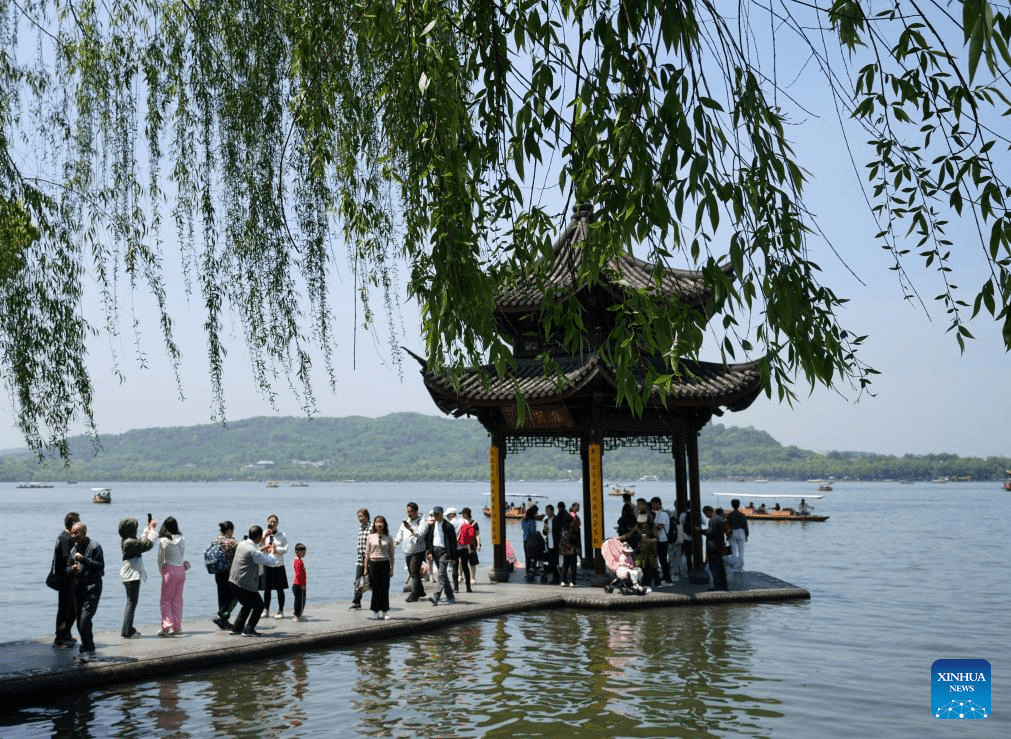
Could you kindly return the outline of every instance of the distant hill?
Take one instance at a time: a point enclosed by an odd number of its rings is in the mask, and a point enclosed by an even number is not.
[[[397,413],[376,419],[356,416],[337,418],[258,417],[232,422],[225,427],[216,424],[136,430],[102,437],[98,451],[85,436],[70,439],[72,461],[66,468],[58,459],[42,463],[26,452],[0,453],[0,481],[86,480],[219,480],[223,479],[284,480],[487,480],[489,436],[474,419],[456,419],[412,413]],[[702,477],[759,477],[771,479],[806,479],[831,476],[865,479],[930,479],[967,476],[977,479],[999,479],[1011,462],[1008,458],[960,458],[954,455],[888,456],[856,452],[817,453],[782,445],[764,431],[712,424],[703,429],[699,441]],[[533,448],[507,458],[510,479],[560,479],[580,477],[579,456],[554,448]],[[669,454],[643,448],[622,448],[604,453],[605,479],[629,481],[648,476],[673,480],[674,466]]]

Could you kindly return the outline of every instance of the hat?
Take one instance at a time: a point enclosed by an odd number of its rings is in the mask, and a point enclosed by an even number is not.
[[[457,510],[453,507],[450,507],[445,510],[445,514],[448,518],[448,516],[457,514]]]
[[[443,514],[443,508],[440,506],[434,506],[432,510],[433,515],[434,514]]]

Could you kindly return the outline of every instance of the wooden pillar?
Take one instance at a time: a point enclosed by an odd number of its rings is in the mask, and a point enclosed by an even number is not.
[[[687,477],[686,458],[687,449],[686,444],[686,431],[682,428],[674,433],[673,438],[672,451],[675,469],[675,503],[679,513],[687,507],[689,498]]]
[[[685,431],[688,469],[691,520],[692,560],[689,566],[689,581],[698,584],[708,582],[708,575],[704,568],[701,555],[703,551],[703,538],[700,530],[701,524],[701,502],[698,442],[698,431],[691,426]]]
[[[492,582],[507,582],[510,574],[506,561],[505,502],[505,461],[507,453],[504,433],[493,433],[489,454],[490,468],[490,490],[491,528],[493,548],[493,565],[490,575]]]

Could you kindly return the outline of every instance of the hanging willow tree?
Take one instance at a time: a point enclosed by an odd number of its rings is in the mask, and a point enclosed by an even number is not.
[[[1004,9],[985,2],[712,3],[695,0],[299,0],[107,0],[0,0],[0,291],[0,361],[21,430],[32,448],[65,451],[65,435],[75,418],[94,428],[90,377],[84,359],[88,331],[118,331],[123,290],[153,295],[161,313],[160,329],[169,362],[179,364],[163,265],[181,264],[186,287],[203,305],[214,418],[225,418],[222,325],[235,316],[243,328],[256,379],[269,397],[280,371],[312,409],[311,359],[321,357],[332,381],[334,274],[351,270],[365,325],[396,310],[396,265],[407,265],[409,294],[422,306],[425,351],[431,368],[448,372],[482,361],[506,371],[511,357],[496,332],[491,308],[498,286],[545,278],[536,272],[572,205],[590,202],[596,215],[579,271],[589,285],[631,248],[657,265],[703,269],[713,293],[724,355],[762,358],[768,392],[790,400],[794,383],[864,386],[873,372],[856,354],[862,340],[839,324],[840,296],[822,282],[809,250],[818,225],[803,201],[807,173],[786,132],[807,104],[779,81],[815,73],[833,114],[864,138],[849,150],[864,178],[867,203],[906,295],[918,295],[905,270],[912,260],[929,268],[958,343],[972,336],[966,323],[980,311],[1001,322],[1010,347],[1008,186],[1004,181],[1008,141],[992,125],[1008,108],[1010,23]],[[678,371],[678,356],[695,357],[703,338],[697,316],[631,291],[601,352],[617,370],[620,399],[637,409],[653,386],[662,389]],[[961,250],[985,251],[990,279],[964,293],[955,286]],[[580,317],[563,304],[546,304],[542,316],[579,351]],[[97,281],[106,312],[103,326],[88,325],[82,303],[83,276]],[[953,218],[976,228],[976,243],[950,243],[945,230]],[[639,362],[640,351],[671,358],[664,372]]]

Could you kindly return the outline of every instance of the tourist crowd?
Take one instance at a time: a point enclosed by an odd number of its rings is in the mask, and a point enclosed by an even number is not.
[[[372,518],[366,508],[359,509],[354,582],[351,609],[361,609],[364,594],[369,591],[371,619],[387,620],[396,549],[400,548],[407,576],[404,588],[408,604],[426,599],[434,606],[455,603],[462,579],[467,593],[475,582],[481,547],[480,527],[469,509],[435,506],[423,517],[416,502],[408,502],[401,523],[394,529],[382,514]],[[269,515],[265,527],[253,524],[240,542],[230,520],[219,523],[219,533],[203,551],[204,567],[214,577],[217,594],[215,625],[236,635],[256,636],[259,618],[268,617],[276,594],[275,620],[284,618],[287,590],[293,591],[292,620],[303,620],[307,589],[306,546],[297,542],[291,550],[288,538],[280,529],[278,515]],[[88,537],[87,527],[73,511],[65,516],[63,531],[58,535],[47,585],[59,592],[54,647],[71,648],[77,643],[70,630],[76,624],[80,640],[78,660],[86,663],[95,657],[92,621],[101,597],[105,563],[102,545]],[[191,566],[186,554],[186,541],[175,518],[167,517],[159,527],[150,514],[143,530],[135,517],[120,520],[121,578],[127,595],[120,635],[124,638],[140,637],[133,623],[142,582],[147,578],[142,554],[157,547],[157,565],[161,583],[161,637],[171,637],[182,632],[183,588]],[[658,586],[687,575],[686,562],[691,559],[690,511],[665,511],[659,498],[637,500],[634,507],[627,493],[616,528],[624,561],[611,567],[637,586]],[[532,501],[523,507],[522,531],[527,580],[576,588],[577,561],[581,550],[581,522],[578,503],[546,505],[543,514]],[[727,589],[726,561],[735,572],[743,569],[747,522],[735,498],[731,514],[704,506],[706,552],[714,589]],[[293,552],[291,585],[284,555]]]

